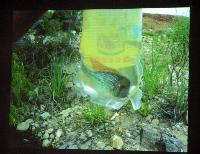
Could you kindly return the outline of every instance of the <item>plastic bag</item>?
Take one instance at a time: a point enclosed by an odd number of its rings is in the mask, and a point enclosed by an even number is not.
[[[80,45],[81,62],[81,66],[79,74],[79,80],[80,82],[79,87],[81,88],[84,95],[89,95],[91,103],[99,104],[109,108],[118,109],[122,107],[126,103],[130,100],[132,104],[134,110],[140,109],[141,103],[142,92],[139,88],[141,81],[142,73],[142,67],[140,63],[140,54],[142,46],[141,44],[142,20],[142,13],[141,9],[105,9],[97,10],[83,10],[83,23],[81,40]]]

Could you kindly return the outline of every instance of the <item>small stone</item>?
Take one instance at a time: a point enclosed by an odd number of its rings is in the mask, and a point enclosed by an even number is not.
[[[160,136],[161,138],[160,132],[157,131],[159,130],[152,128],[143,128],[143,129],[142,133],[143,131],[142,145],[146,147],[151,147],[155,145],[156,143],[160,141]]]
[[[87,140],[87,138],[85,134],[83,133],[81,133],[80,138],[80,140],[84,141],[83,142]]]
[[[82,113],[79,111],[76,112],[77,115],[81,115]]]
[[[93,135],[91,130],[88,130],[86,133],[88,137],[92,137],[92,135]]]
[[[53,124],[52,123],[48,123],[47,125],[47,129],[53,128]]]
[[[33,125],[32,130],[32,131],[36,131],[34,130],[36,129]]]
[[[56,132],[56,138],[60,138],[60,137],[63,133],[62,129],[58,129]]]
[[[118,116],[120,115],[116,112],[111,118],[111,120],[113,120]]]
[[[76,105],[73,107],[73,110],[79,110],[81,107],[82,106]]]
[[[71,145],[67,148],[70,149],[78,149],[77,145]]]
[[[80,149],[88,149],[89,147],[89,145],[87,144],[82,144],[80,147]]]
[[[170,129],[169,128],[165,128],[166,133],[167,132],[170,132]]]
[[[153,119],[151,123],[152,125],[157,126],[159,124],[159,120],[157,119]]]
[[[107,146],[103,149],[106,150],[112,150],[114,149],[110,146]]]
[[[88,141],[80,146],[81,149],[88,149],[91,144],[91,142],[93,141],[89,140]]]
[[[51,115],[47,112],[45,112],[40,115],[43,119],[44,121],[46,119]]]
[[[18,124],[16,129],[21,131],[25,131],[29,129],[29,123],[27,122],[23,122]]]
[[[37,136],[40,137],[42,136],[42,133],[40,131]]]
[[[137,137],[140,133],[140,129],[137,127],[133,127],[132,132],[131,130],[131,135],[132,133],[133,137]]]
[[[151,121],[153,117],[152,115],[148,115],[146,118],[147,121],[151,122]]]
[[[50,134],[51,133],[53,132],[53,128],[50,128],[45,131]]]
[[[33,119],[27,119],[25,122],[29,123],[29,125],[33,123],[34,122]]]
[[[49,134],[47,133],[46,132],[43,136],[44,139],[48,139],[49,138]]]
[[[34,123],[33,126],[35,126],[37,129],[39,126],[39,124],[38,123]]]
[[[69,144],[64,144],[57,149],[66,149],[68,145]]]
[[[48,147],[49,146],[51,142],[47,139],[45,139],[42,144],[42,147]]]
[[[111,123],[114,127],[116,123],[115,121],[111,121]]]
[[[173,137],[170,137],[170,136],[166,134],[162,134],[161,139],[162,144],[164,144],[166,148],[166,152],[181,152],[181,150],[183,146],[182,142],[178,139]]]
[[[114,135],[111,139],[111,146],[116,149],[121,149],[124,143],[123,142],[122,138],[116,135]]]
[[[46,127],[48,124],[47,120],[46,122],[45,120],[41,125],[41,127]]]
[[[62,114],[62,118],[67,117],[71,111],[71,108],[67,108],[69,109],[63,110],[59,113]]]
[[[174,130],[176,129],[176,126],[173,126],[171,127],[173,131]]]
[[[42,103],[40,106],[40,110],[43,111],[44,111],[45,107]]]
[[[53,139],[54,137],[53,133],[52,135],[51,133],[50,138]]]
[[[126,136],[128,137],[132,137],[131,136],[130,132],[126,132]]]
[[[104,142],[98,141],[96,145],[97,149],[103,150],[105,146],[106,146]]]
[[[69,132],[68,135],[68,137],[73,138],[75,138],[77,134],[76,132]]]
[[[179,130],[181,129],[181,127],[178,123],[175,127]]]

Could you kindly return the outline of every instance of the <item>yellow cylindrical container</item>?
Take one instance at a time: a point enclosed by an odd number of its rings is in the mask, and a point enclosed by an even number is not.
[[[135,109],[139,108],[140,101],[141,97],[141,92],[138,87],[140,82],[142,73],[142,68],[139,59],[142,46],[141,44],[142,34],[142,13],[141,9],[94,9],[90,10],[83,10],[83,18],[82,33],[80,47],[80,52],[82,60],[82,64],[80,74],[80,80],[81,86],[83,91],[90,96],[91,102],[115,109],[118,109],[126,103],[129,99],[132,100],[132,103]],[[136,94],[139,92],[140,94]]]

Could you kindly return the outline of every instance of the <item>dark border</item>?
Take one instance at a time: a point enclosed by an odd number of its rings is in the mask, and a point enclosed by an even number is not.
[[[114,8],[151,8],[174,7],[190,7],[191,12],[190,17],[191,21],[190,28],[190,52],[189,56],[190,62],[189,72],[190,70],[189,87],[189,129],[188,152],[197,152],[198,154],[199,149],[197,146],[200,136],[200,130],[198,126],[199,121],[197,114],[200,109],[199,104],[200,96],[199,94],[200,88],[198,72],[199,57],[198,56],[200,53],[197,49],[199,49],[200,39],[199,30],[200,32],[200,26],[198,22],[199,19],[197,13],[199,10],[199,5],[198,0],[194,1],[180,0],[134,0],[130,1],[124,0],[114,0],[105,2],[101,1],[84,0],[80,1],[74,0],[54,0],[50,1],[44,0],[37,3],[33,1],[29,0],[15,0],[12,2],[7,1],[1,4],[0,8],[5,10],[0,12],[1,17],[0,24],[1,33],[0,36],[0,101],[1,105],[0,110],[0,125],[4,127],[0,129],[1,139],[0,145],[4,147],[0,152],[5,153],[7,152],[10,153],[63,153],[114,153],[161,153],[159,152],[146,152],[124,151],[106,151],[74,150],[45,150],[23,149],[8,149],[7,141],[8,127],[8,123],[9,103],[11,71],[11,53],[12,49],[11,45],[12,35],[12,10],[55,9],[77,9]]]

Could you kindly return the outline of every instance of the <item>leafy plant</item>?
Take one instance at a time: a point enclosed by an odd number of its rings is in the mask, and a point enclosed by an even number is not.
[[[24,116],[24,113],[29,111],[29,109],[28,105],[23,104],[20,106],[14,105],[12,102],[10,105],[9,123],[9,124],[16,127],[16,126],[18,123],[23,121],[24,119],[23,114]]]
[[[59,56],[53,55],[52,58],[51,67],[50,82],[51,83],[49,83],[52,95],[53,100],[56,102],[56,100],[54,100],[62,96],[63,98],[64,87],[67,80],[68,79],[66,74],[63,74],[63,68],[65,64],[65,57],[63,56]]]
[[[92,125],[96,125],[94,126],[99,125],[104,123],[108,120],[108,116],[104,109],[105,108],[101,106],[96,104],[88,103],[86,104],[86,108],[84,112],[84,118]]]
[[[149,102],[148,103],[148,99],[147,101],[144,95],[143,100],[143,102],[139,110],[136,111],[142,115],[142,116],[146,117],[151,113],[152,109]]]
[[[24,66],[23,64],[18,57],[16,53],[13,53],[12,66],[12,74],[11,89],[12,95],[15,97],[12,97],[12,101],[16,103],[21,104],[25,95],[26,97],[28,92],[32,87],[33,85],[31,83],[27,78],[24,70]],[[15,98],[17,99],[14,99]]]

